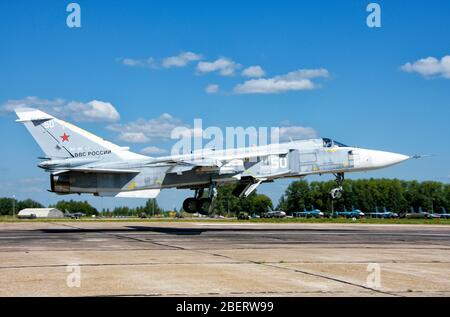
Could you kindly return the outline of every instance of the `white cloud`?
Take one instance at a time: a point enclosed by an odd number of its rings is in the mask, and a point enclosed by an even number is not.
[[[237,85],[234,89],[235,92],[239,94],[254,94],[258,93],[265,94],[274,93],[278,93],[295,90],[309,90],[314,88],[314,84],[308,79],[303,79],[294,81],[290,81],[273,78],[268,79],[256,79],[246,81],[242,84]]]
[[[162,154],[167,152],[166,150],[155,146],[150,146],[141,150],[141,153],[147,155],[155,155]]]
[[[407,63],[401,67],[402,70],[410,73],[415,72],[425,77],[431,77],[440,76],[444,78],[450,79],[450,55],[446,55],[440,60],[434,57],[429,57],[422,59],[416,61],[412,63]]]
[[[252,66],[245,68],[242,72],[242,76],[249,77],[257,78],[265,76],[265,72],[262,68],[261,66],[257,65],[256,66]]]
[[[279,127],[279,137],[280,141],[286,141],[291,139],[295,140],[304,139],[309,139],[318,137],[318,135],[315,129],[310,127],[298,126],[281,126],[283,127]]]
[[[162,63],[164,68],[178,67],[182,67],[186,66],[189,62],[196,61],[202,59],[202,55],[193,53],[194,52],[183,52],[176,56],[167,57],[163,59]]]
[[[134,143],[142,143],[149,142],[156,139],[170,139],[170,136],[173,129],[177,127],[188,127],[180,120],[173,117],[168,113],[164,113],[158,118],[146,120],[142,119],[122,124],[112,124],[106,127],[108,130],[120,133],[119,134],[118,138],[123,141]]]
[[[47,99],[42,99],[34,96],[30,96],[25,98],[16,100],[9,100],[4,103],[0,108],[2,112],[11,112],[15,110],[13,109],[20,108],[25,108],[30,107],[42,109],[44,108],[48,109],[49,108],[59,109],[63,107],[67,102],[63,99],[59,98],[51,100]]]
[[[158,67],[157,63],[153,57],[150,57],[146,59],[141,59],[123,58],[119,58],[118,61],[120,61],[123,65],[131,67],[154,68],[158,68]]]
[[[209,84],[205,89],[206,92],[210,94],[213,94],[218,92],[219,90],[219,85],[215,84]]]
[[[118,112],[111,103],[94,100],[84,104],[85,103],[73,102],[69,103],[66,107],[69,111],[73,113],[72,116],[75,121],[109,121],[111,122],[120,120],[120,116]]]
[[[119,113],[111,103],[95,100],[85,103],[77,101],[66,101],[63,99],[59,98],[51,100],[47,99],[43,99],[33,96],[18,100],[9,100],[0,107],[0,112],[10,112],[17,108],[36,108],[60,118],[69,118],[78,122],[113,122],[120,119]]]
[[[122,132],[121,134],[120,132],[118,139],[125,142],[136,143],[145,143],[149,141],[150,139],[142,132]]]
[[[118,58],[117,61],[128,67],[136,67],[153,69],[157,69],[161,67],[167,68],[176,67],[184,67],[190,62],[201,60],[203,58],[202,55],[193,53],[194,52],[181,52],[179,55],[166,57],[161,60],[150,57],[144,59],[122,58]]]
[[[247,80],[243,84],[235,85],[234,92],[240,94],[258,94],[281,93],[289,91],[310,90],[318,87],[312,80],[315,78],[325,78],[329,77],[329,73],[326,69],[320,68],[322,69],[302,69],[283,75],[270,78],[264,78]]]
[[[203,73],[219,72],[220,75],[225,76],[231,76],[235,74],[235,71],[241,67],[241,65],[228,58],[222,57],[213,62],[199,62],[197,65],[197,72],[205,74]]]

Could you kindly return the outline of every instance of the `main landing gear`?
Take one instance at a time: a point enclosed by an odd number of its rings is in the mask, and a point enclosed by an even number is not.
[[[344,177],[344,173],[337,173],[333,175],[336,177],[336,182],[338,186],[339,187],[334,188],[330,191],[330,195],[332,199],[340,199],[342,196],[343,192],[343,188],[342,186],[345,178]]]
[[[184,200],[183,204],[183,208],[185,212],[192,213],[198,213],[204,215],[208,215],[212,208],[214,198],[217,196],[217,190],[215,186],[211,185],[208,197],[204,198],[204,188],[198,189],[195,190],[195,196]]]

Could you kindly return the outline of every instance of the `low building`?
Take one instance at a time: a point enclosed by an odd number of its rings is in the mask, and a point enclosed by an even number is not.
[[[23,219],[45,218],[64,218],[64,214],[59,210],[55,208],[27,208],[22,210],[18,213],[17,217]]]

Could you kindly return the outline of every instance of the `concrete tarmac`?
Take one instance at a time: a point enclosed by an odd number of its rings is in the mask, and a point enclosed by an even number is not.
[[[0,296],[259,296],[450,296],[450,226],[428,225],[300,224],[296,223],[276,224],[225,223],[213,221],[193,223],[189,222],[71,222],[46,222],[0,223]]]

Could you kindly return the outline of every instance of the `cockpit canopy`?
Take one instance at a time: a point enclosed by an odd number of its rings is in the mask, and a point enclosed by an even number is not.
[[[323,138],[323,147],[327,148],[336,147],[348,147],[348,146],[344,144],[334,140],[327,138]]]

